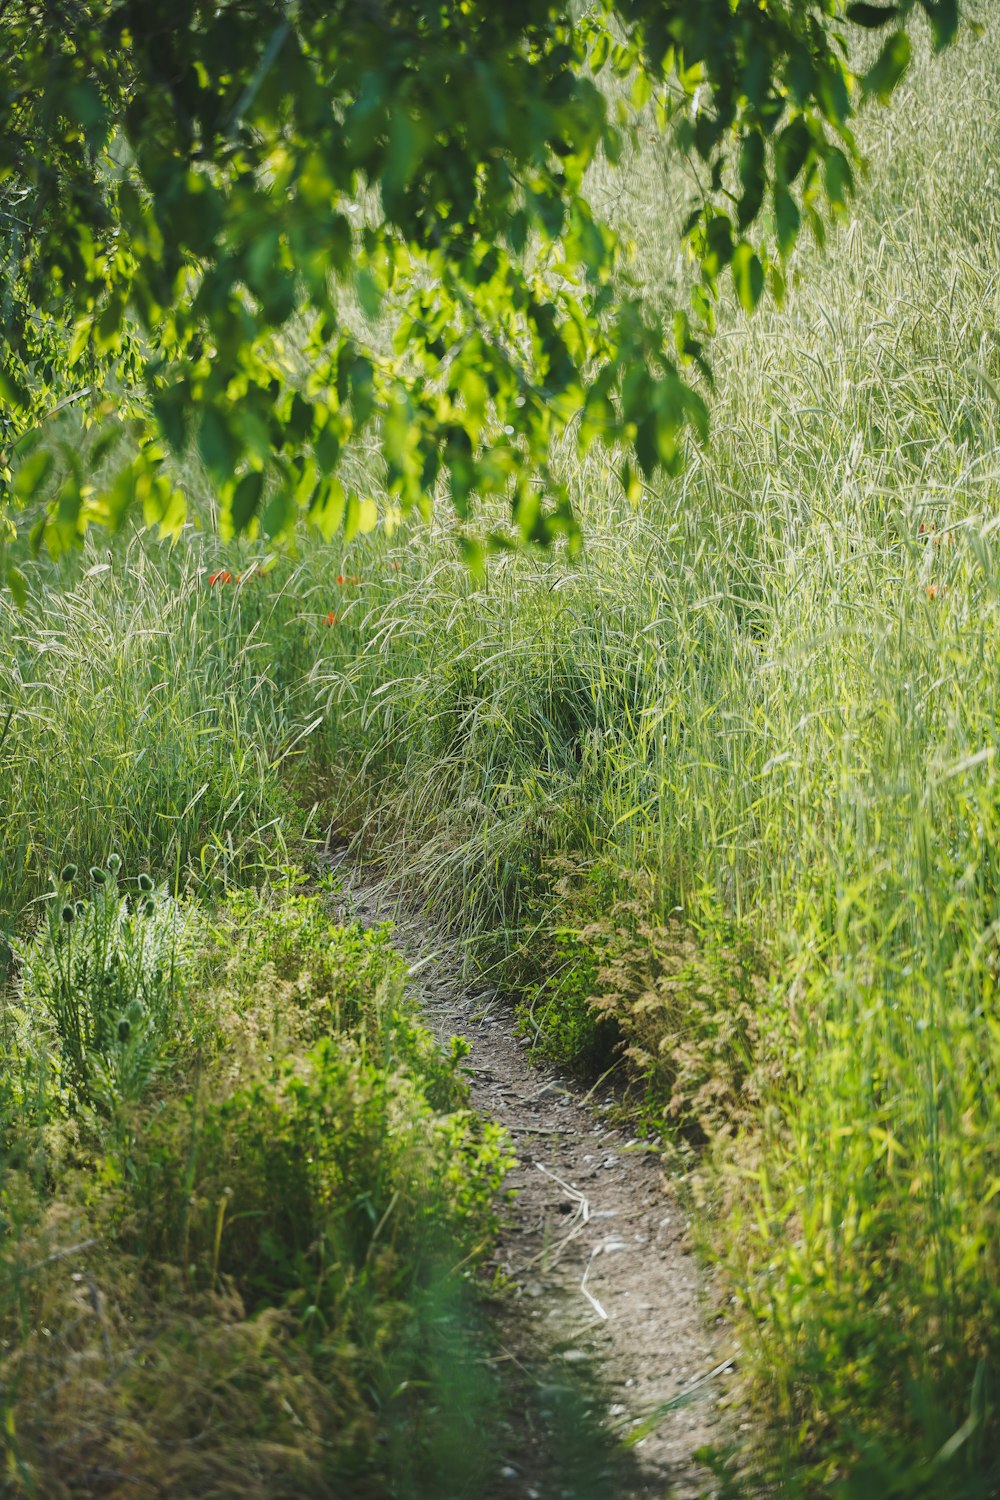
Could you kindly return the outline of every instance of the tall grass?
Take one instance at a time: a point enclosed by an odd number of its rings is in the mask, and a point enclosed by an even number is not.
[[[1000,1028],[996,1000],[1000,911],[1000,504],[1000,211],[1000,68],[991,31],[938,59],[924,53],[890,113],[865,119],[861,139],[872,163],[859,205],[823,250],[797,251],[788,305],[750,320],[727,304],[717,342],[712,446],[630,510],[605,459],[568,473],[588,535],[584,560],[570,567],[559,555],[498,560],[481,587],[461,568],[445,525],[308,551],[262,581],[211,588],[195,538],[161,564],[142,548],[89,572],[67,593],[1,619],[0,703],[16,707],[2,759],[0,911],[19,912],[66,848],[94,860],[110,847],[201,878],[262,867],[302,825],[287,785],[323,791],[327,819],[408,879],[439,918],[457,923],[483,961],[501,960],[525,939],[547,854],[570,850],[580,864],[647,872],[652,917],[678,916],[708,946],[720,932],[745,934],[770,965],[753,1060],[756,1119],[718,1155],[712,1239],[731,1291],[748,1382],[779,1437],[756,1455],[757,1473],[790,1494],[988,1494],[995,1485],[1000,1217]],[[615,210],[636,227],[637,267],[655,301],[681,282],[657,147],[637,158]]]
[[[544,853],[562,847],[653,874],[659,915],[678,907],[704,933],[722,913],[771,954],[772,983],[759,1059],[767,1129],[735,1154],[740,1184],[717,1242],[728,1265],[755,1388],[791,1434],[776,1462],[784,1485],[857,1494],[893,1485],[900,1494],[990,1492],[996,1425],[986,1392],[998,1361],[1000,1204],[1000,1034],[995,1003],[999,926],[998,500],[1000,496],[1000,227],[995,192],[1000,86],[995,47],[968,37],[949,58],[923,57],[891,115],[865,122],[871,169],[863,203],[822,252],[801,255],[789,306],[749,321],[728,308],[718,344],[713,446],[632,515],[598,461],[572,477],[589,532],[586,559],[572,570],[557,559],[501,563],[477,590],[433,534],[355,564],[365,579],[303,688],[337,713],[336,745],[364,775],[371,794],[365,832],[387,859],[402,861],[429,901],[493,956],[515,940]],[[633,207],[647,226],[640,252],[653,292],[661,281],[649,174],[637,169]],[[306,563],[301,590],[319,589]]]
[[[308,736],[309,725],[290,718],[281,679],[301,644],[302,632],[290,618],[297,613],[278,578],[211,587],[200,539],[190,534],[176,555],[138,543],[102,552],[91,546],[78,577],[67,584],[58,569],[38,568],[32,600],[24,612],[0,596],[0,711],[10,724],[0,754],[0,922],[9,929],[20,921],[50,872],[72,857],[83,865],[98,864],[114,849],[132,866],[150,867],[178,885],[248,877],[280,862],[306,829],[283,775]],[[262,643],[277,617],[285,627],[283,664]]]

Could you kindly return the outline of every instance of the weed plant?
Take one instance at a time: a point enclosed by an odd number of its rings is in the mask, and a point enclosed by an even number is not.
[[[9,936],[30,919],[29,904],[44,892],[48,871],[75,859],[82,867],[101,866],[116,849],[128,868],[151,868],[176,891],[192,883],[205,890],[220,890],[228,881],[262,879],[300,847],[305,822],[279,773],[301,743],[309,721],[294,728],[282,698],[282,672],[294,664],[297,626],[289,624],[281,663],[260,648],[269,617],[284,610],[282,589],[209,588],[211,556],[192,535],[181,557],[138,545],[88,555],[81,568],[72,561],[38,567],[35,592],[24,612],[0,596],[0,704],[11,719],[0,755],[0,929]]]
[[[164,1058],[164,1050],[177,1031],[184,984],[191,966],[193,939],[190,920],[172,896],[156,890],[151,876],[139,875],[134,896],[119,890],[120,859],[113,854],[106,868],[91,868],[92,897],[74,898],[75,865],[66,866],[45,904],[46,917],[35,940],[15,949],[20,971],[19,1002],[8,1018],[23,1051],[32,1052],[50,1035],[54,1045],[55,1087],[68,1089],[78,1103],[95,1105],[108,1114],[143,1097]]]

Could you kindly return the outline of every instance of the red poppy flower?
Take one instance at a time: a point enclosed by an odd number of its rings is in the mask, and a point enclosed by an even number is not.
[[[344,581],[343,575],[338,575],[337,580],[336,579],[338,585],[343,585]]]
[[[224,570],[218,570],[209,576],[209,585],[213,586],[218,583],[227,584],[232,583],[232,574]]]
[[[331,627],[335,625],[339,622],[339,616],[337,612],[331,611],[327,613],[326,620],[327,626]]]

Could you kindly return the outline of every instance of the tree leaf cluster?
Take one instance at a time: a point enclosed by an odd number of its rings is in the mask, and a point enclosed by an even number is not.
[[[848,204],[860,160],[851,120],[865,96],[888,97],[907,65],[912,3],[841,6],[826,0],[599,0],[580,18],[565,4],[442,0],[176,0],[169,8],[131,0],[11,0],[0,13],[0,313],[5,353],[0,378],[0,552],[13,540],[15,510],[30,508],[34,545],[63,549],[95,521],[116,526],[136,510],[169,534],[187,515],[171,457],[196,450],[219,495],[223,531],[286,536],[305,515],[326,535],[369,529],[378,521],[371,499],[345,487],[341,460],[362,434],[378,435],[391,516],[449,503],[473,564],[488,545],[580,539],[566,487],[551,457],[556,440],[626,447],[644,478],[681,464],[687,432],[704,439],[708,423],[704,345],[724,274],[749,314],[769,287],[781,298],[787,261],[805,224],[821,237],[825,218]],[[684,233],[700,272],[690,306],[665,322],[628,281],[621,238],[587,201],[587,171],[599,156],[622,166],[639,125],[665,133],[697,163],[702,190]],[[33,449],[54,412],[75,401],[108,448],[126,430],[126,455],[107,484],[90,485],[72,449],[55,487]],[[849,31],[886,31],[876,62],[859,78],[849,63]],[[940,46],[958,26],[957,0],[919,0]],[[491,496],[507,504],[512,525],[477,538],[474,507]]]

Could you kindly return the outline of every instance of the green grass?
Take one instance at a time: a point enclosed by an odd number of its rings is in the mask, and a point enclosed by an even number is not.
[[[568,474],[588,533],[585,558],[499,558],[480,588],[457,561],[445,522],[288,558],[265,580],[210,587],[208,569],[246,570],[253,546],[217,553],[188,533],[169,558],[144,543],[89,562],[68,590],[40,571],[26,616],[0,602],[0,712],[15,711],[0,757],[0,910],[12,928],[68,852],[92,862],[114,847],[181,887],[253,880],[321,826],[352,834],[466,939],[471,957],[517,977],[550,1052],[597,1069],[607,1061],[587,1023],[580,973],[630,1049],[637,1103],[693,1172],[706,1234],[727,1290],[754,1434],[736,1463],[784,1495],[985,1496],[997,1492],[1000,1245],[1000,958],[1000,346],[1000,214],[997,207],[1000,75],[990,31],[937,59],[923,52],[890,113],[867,116],[860,135],[872,165],[856,210],[821,249],[797,252],[787,306],[747,318],[727,304],[716,344],[712,445],[632,511],[620,497],[611,459]],[[655,301],[685,279],[670,231],[678,206],[657,147],[632,164],[615,211],[636,229],[637,269]]]
[[[61,920],[29,953],[4,1010],[0,1272],[0,1316],[4,1353],[0,1385],[7,1458],[0,1493],[21,1497],[125,1493],[141,1488],[177,1494],[431,1496],[476,1494],[499,1463],[503,1410],[470,1272],[492,1242],[492,1205],[510,1159],[503,1131],[469,1112],[459,1050],[444,1056],[404,995],[405,969],[384,928],[337,927],[330,922],[327,891],[235,892],[210,914],[158,893],[152,913],[105,885],[73,923]],[[86,1068],[80,1065],[80,1029],[53,998],[52,972],[63,996],[75,974],[78,992],[111,997],[112,1024],[87,1029]],[[158,1041],[158,1064],[136,1088],[134,1040]],[[158,976],[136,991],[126,973],[140,944]],[[132,1036],[122,1036],[117,990],[128,992]]]
[[[718,345],[713,447],[631,515],[598,462],[572,478],[588,524],[587,558],[574,570],[555,559],[501,564],[477,591],[432,535],[396,552],[399,574],[373,549],[361,592],[311,679],[338,708],[341,739],[371,788],[365,832],[389,863],[403,860],[436,912],[460,923],[479,953],[495,960],[525,939],[546,855],[570,848],[581,862],[650,872],[649,912],[660,920],[676,907],[704,947],[741,935],[767,953],[770,988],[761,1006],[747,1097],[757,1099],[756,1119],[735,1148],[713,1240],[730,1276],[748,1380],[781,1435],[759,1461],[788,1491],[864,1493],[873,1486],[911,1494],[990,1490],[997,1418],[984,1393],[996,1377],[1000,1138],[997,1023],[998,639],[999,353],[995,339],[1000,231],[991,174],[998,149],[1000,78],[991,46],[968,37],[952,56],[922,59],[891,114],[865,123],[872,170],[856,215],[798,265],[789,306],[748,321],[729,308]],[[667,245],[647,232],[639,252],[654,289]],[[633,211],[649,225],[657,184],[637,170]],[[707,1047],[717,1031],[693,1015],[683,1044]],[[672,1056],[681,1043],[663,1022]]]
[[[3,772],[0,831],[5,856],[0,869],[0,919],[14,924],[43,887],[46,875],[72,857],[86,867],[117,850],[130,866],[140,863],[181,886],[191,878],[206,884],[253,878],[300,847],[307,819],[296,817],[285,771],[309,725],[293,724],[285,710],[279,665],[262,643],[273,616],[290,617],[280,586],[247,583],[243,590],[210,588],[197,539],[190,538],[181,557],[136,546],[95,554],[67,585],[63,570],[41,570],[29,608],[20,613],[6,596],[0,603],[0,702],[12,718],[0,755]],[[286,642],[286,660],[296,646],[294,625]]]

